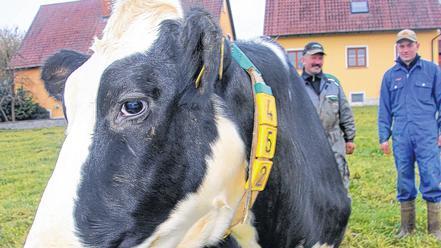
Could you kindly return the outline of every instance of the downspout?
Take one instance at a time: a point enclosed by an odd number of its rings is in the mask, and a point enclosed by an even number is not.
[[[233,40],[237,40],[237,36],[236,35],[234,22],[231,8],[230,3],[230,1],[228,0],[224,1],[226,2],[228,15],[229,16],[232,28],[232,30]]]
[[[441,36],[441,33],[439,29],[438,30],[439,35],[438,33],[431,41],[431,61],[435,63],[434,58],[434,41],[438,39],[437,38]],[[439,51],[437,52],[441,52],[439,49],[441,48],[438,48]]]

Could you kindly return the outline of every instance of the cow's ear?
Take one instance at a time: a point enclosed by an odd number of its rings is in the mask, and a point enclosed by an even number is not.
[[[216,22],[210,14],[200,9],[192,9],[188,14],[185,20],[184,26],[182,30],[181,41],[183,48],[184,54],[182,62],[187,74],[187,79],[189,79],[201,93],[210,93],[213,91],[215,82],[219,79],[219,71],[222,70],[221,65],[222,58],[223,60],[221,46],[228,47],[226,43],[223,40],[222,32]],[[224,55],[230,50],[226,51],[223,51]],[[204,69],[203,73],[200,72]]]
[[[45,87],[49,94],[51,96],[61,101],[63,96],[65,83],[70,74],[82,65],[90,56],[75,51],[69,50],[62,50],[49,57],[45,62],[42,68],[41,74],[41,78],[44,82]]]

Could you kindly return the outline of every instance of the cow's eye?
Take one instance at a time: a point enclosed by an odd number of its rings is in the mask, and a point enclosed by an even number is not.
[[[121,112],[123,116],[128,117],[130,117],[142,114],[146,109],[147,107],[147,102],[142,100],[129,100],[131,101],[124,102],[121,108]]]

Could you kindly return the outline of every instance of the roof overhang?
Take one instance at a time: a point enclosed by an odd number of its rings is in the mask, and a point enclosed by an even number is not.
[[[42,66],[41,64],[39,65],[33,65],[19,66],[8,68],[16,71],[18,71],[32,69],[38,68]]]
[[[384,33],[389,32],[397,32],[403,29],[378,29],[376,30],[348,30],[340,31],[328,32],[308,33],[292,34],[272,35],[267,35],[273,38],[280,37],[286,38],[289,37],[299,37],[318,36],[322,36],[334,34],[346,34],[367,33],[375,33],[380,32]],[[434,27],[432,28],[412,28],[412,30],[420,31],[439,30],[439,28],[438,27]]]

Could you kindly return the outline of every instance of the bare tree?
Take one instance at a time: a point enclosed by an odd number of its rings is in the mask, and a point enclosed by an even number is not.
[[[11,110],[11,120],[15,122],[15,97],[14,72],[11,67],[10,63],[12,58],[17,52],[23,39],[23,33],[17,28],[0,28],[0,113],[4,118],[5,121],[9,121],[6,115],[3,103],[9,100],[12,102],[10,106]]]

